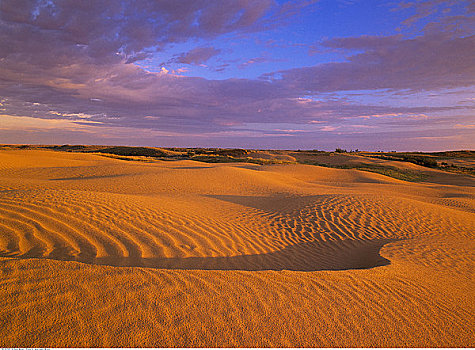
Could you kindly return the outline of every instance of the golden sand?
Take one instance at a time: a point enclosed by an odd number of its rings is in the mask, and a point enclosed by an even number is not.
[[[475,202],[474,177],[439,172],[426,182],[411,183],[368,172],[301,165],[208,164],[191,161],[132,162],[94,155],[32,150],[0,150],[0,346],[5,347],[176,347],[269,347],[475,347],[474,264]]]

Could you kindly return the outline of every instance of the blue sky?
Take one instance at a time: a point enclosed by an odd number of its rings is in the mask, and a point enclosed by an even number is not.
[[[111,0],[80,2],[69,0],[5,0],[0,3],[0,87],[0,143],[119,144],[157,146],[277,148],[296,149],[334,149],[338,147],[374,150],[416,150],[473,149],[475,132],[475,19],[473,2],[461,0],[382,1],[364,0],[279,1],[269,0],[224,0],[217,2],[198,0],[125,1]]]
[[[400,32],[400,23],[414,11],[401,9],[397,11],[387,3],[380,1],[346,1],[324,0],[308,6],[295,17],[280,26],[257,32],[224,35],[213,40],[194,40],[187,42],[171,44],[154,57],[139,63],[142,67],[154,71],[158,71],[163,67],[169,70],[185,69],[188,71],[178,73],[185,76],[198,76],[210,79],[223,79],[236,78],[257,79],[262,74],[290,68],[310,66],[327,62],[344,61],[346,56],[342,53],[323,49],[318,47],[319,41],[334,37],[348,37],[360,35],[393,35]],[[205,63],[206,67],[194,64],[185,64],[178,62],[173,62],[173,58],[198,47],[209,47],[210,45],[221,51]],[[226,64],[226,69],[218,70],[221,66]]]

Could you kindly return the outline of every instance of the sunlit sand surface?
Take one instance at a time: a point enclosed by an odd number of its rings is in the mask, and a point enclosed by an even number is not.
[[[363,171],[325,168],[307,165],[208,164],[191,161],[132,162],[95,155],[33,150],[4,150],[0,152],[0,294],[1,312],[0,345],[4,347],[140,347],[256,347],[475,347],[474,259],[475,207],[475,177],[439,172],[424,182],[413,183]],[[399,165],[417,169],[417,165]]]

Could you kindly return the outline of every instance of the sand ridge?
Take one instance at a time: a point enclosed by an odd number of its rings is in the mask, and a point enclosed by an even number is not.
[[[0,151],[0,239],[3,346],[378,346],[474,346],[473,268],[474,262],[475,190],[454,174],[432,182],[410,183],[369,172],[302,165],[208,164],[191,161],[131,162],[94,155],[47,151]],[[67,308],[74,310],[65,317]]]

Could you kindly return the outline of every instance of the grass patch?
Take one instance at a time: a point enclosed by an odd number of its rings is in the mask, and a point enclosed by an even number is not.
[[[475,176],[475,169],[467,167],[462,166],[450,165],[443,165],[438,167],[440,168],[439,169],[450,172],[455,173],[473,175],[471,176]]]
[[[286,160],[272,159],[255,158],[247,157],[238,157],[218,155],[195,155],[185,159],[209,163],[235,163],[239,162],[244,163],[248,163],[261,165],[282,164],[295,164],[295,162],[285,161]]]
[[[302,161],[301,164],[313,165],[331,168],[342,169],[351,169],[364,171],[376,173],[386,176],[394,178],[400,180],[412,182],[418,182],[426,180],[429,176],[426,174],[420,172],[400,169],[388,166],[370,165],[332,165],[318,162],[306,161]]]
[[[419,172],[403,170],[398,169],[389,167],[355,167],[355,169],[365,171],[376,173],[387,176],[397,179],[412,182],[420,182],[426,180],[429,176],[426,174]]]
[[[121,160],[128,161],[148,162],[153,162],[157,159],[148,157],[140,156],[121,156],[113,154],[101,153],[91,153],[102,157],[103,157]]]

